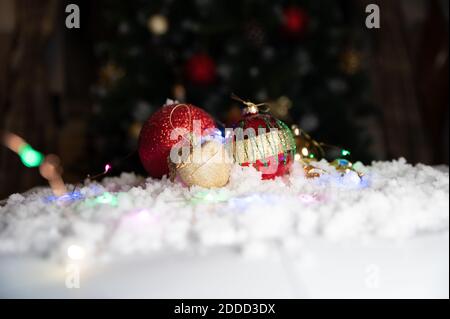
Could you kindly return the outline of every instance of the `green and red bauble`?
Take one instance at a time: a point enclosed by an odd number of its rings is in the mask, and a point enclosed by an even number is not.
[[[234,153],[235,161],[242,166],[252,166],[262,173],[262,180],[270,179],[287,174],[294,160],[296,145],[290,128],[282,121],[265,112],[260,112],[259,107],[266,104],[256,104],[244,101],[236,97],[233,97],[245,105],[242,114],[242,119],[234,125],[235,132],[234,139]],[[236,136],[236,128],[241,128],[245,135],[243,140]],[[255,133],[252,137],[245,134],[250,129]]]

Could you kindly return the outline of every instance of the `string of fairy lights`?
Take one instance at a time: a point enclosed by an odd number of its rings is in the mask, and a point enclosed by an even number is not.
[[[55,197],[60,197],[69,194],[69,193],[62,177],[63,170],[60,159],[56,154],[49,154],[45,156],[40,152],[36,150],[26,141],[21,137],[16,134],[9,132],[5,132],[3,135],[3,144],[18,155],[23,165],[29,168],[38,168],[41,176],[46,179]],[[103,172],[93,176],[87,175],[90,180],[93,180],[105,175],[111,170],[111,164],[106,164]],[[70,194],[74,194],[76,189],[76,183]]]
[[[41,176],[46,179],[51,189],[55,199],[66,196],[71,200],[83,197],[76,192],[77,185],[83,184],[81,182],[74,185],[71,191],[68,191],[66,186],[62,177],[63,170],[60,159],[57,155],[53,154],[44,155],[40,152],[36,150],[25,140],[16,134],[6,131],[3,135],[3,144],[12,151],[16,153],[25,167],[30,168],[38,168]],[[360,178],[364,175],[353,167],[353,163],[349,160],[345,158],[351,154],[349,150],[332,145],[317,141],[302,129],[296,125],[292,125],[291,130],[293,134],[297,149],[294,159],[302,164],[306,178],[315,178],[328,172],[320,168],[313,164],[318,160],[325,157],[326,149],[333,149],[339,152],[339,157],[332,161],[330,165],[343,175],[351,171],[355,171]],[[117,200],[114,195],[108,192],[105,192],[95,200],[95,203],[104,203],[117,204]],[[109,164],[105,164],[103,171],[92,176],[89,174],[85,177],[91,181],[106,175],[113,167]],[[211,197],[208,192],[203,192],[194,197],[190,202],[194,203],[203,202],[209,202]]]
[[[67,190],[64,182],[62,178],[62,168],[59,157],[57,155],[51,154],[44,156],[43,154],[36,150],[28,143],[24,139],[17,135],[6,131],[3,135],[3,141],[6,147],[7,147],[19,156],[24,166],[31,168],[39,167],[39,171],[42,177],[47,180],[54,195],[57,196],[61,196],[67,193]]]

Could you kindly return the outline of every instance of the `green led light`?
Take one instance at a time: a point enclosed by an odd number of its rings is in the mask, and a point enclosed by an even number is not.
[[[104,204],[108,204],[114,206],[118,205],[118,201],[117,197],[108,192],[105,192],[104,194],[96,198],[95,201],[97,203]]]
[[[310,158],[314,158],[314,154],[310,154],[309,156]]]
[[[21,147],[19,151],[19,155],[23,164],[27,167],[37,167],[42,163],[44,156],[39,152],[33,149],[29,144],[25,144],[25,145]]]
[[[341,155],[344,156],[350,155],[350,151],[344,149],[341,151]]]
[[[210,190],[206,191],[200,191],[195,194],[191,199],[191,203],[195,204],[204,203],[214,203],[227,201],[229,197],[227,193],[222,192],[208,191]]]

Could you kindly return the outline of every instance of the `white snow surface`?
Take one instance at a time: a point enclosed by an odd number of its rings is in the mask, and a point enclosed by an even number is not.
[[[374,162],[369,166],[354,164],[365,174],[362,180],[353,172],[343,177],[324,161],[318,165],[334,172],[315,179],[306,179],[300,164],[295,163],[289,175],[274,180],[262,181],[258,172],[252,168],[233,167],[229,184],[225,188],[209,190],[196,187],[188,188],[167,179],[157,180],[124,173],[119,177],[104,178],[101,182],[87,182],[77,189],[84,198],[69,201],[60,199],[49,202],[50,188],[37,188],[25,194],[12,194],[0,209],[0,255],[25,255],[60,260],[66,257],[68,247],[75,245],[82,247],[86,255],[109,260],[125,255],[150,255],[165,251],[199,251],[219,247],[230,247],[244,254],[257,255],[265,254],[274,246],[297,251],[304,239],[319,238],[335,241],[354,239],[360,242],[381,238],[396,241],[438,233],[449,234],[449,169],[437,169],[424,165],[409,165],[403,158],[390,162]]]

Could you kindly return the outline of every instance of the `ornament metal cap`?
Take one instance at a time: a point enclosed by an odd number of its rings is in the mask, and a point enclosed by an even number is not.
[[[244,115],[255,114],[259,113],[259,111],[258,106],[254,104],[249,102],[250,103],[245,105],[247,106],[243,109],[242,114]]]
[[[260,106],[266,105],[266,103],[264,103],[256,104],[249,101],[245,101],[243,100],[233,93],[231,94],[231,98],[235,100],[240,102],[246,106],[242,111],[243,116],[244,115],[247,115],[258,114],[260,110],[259,109]]]

